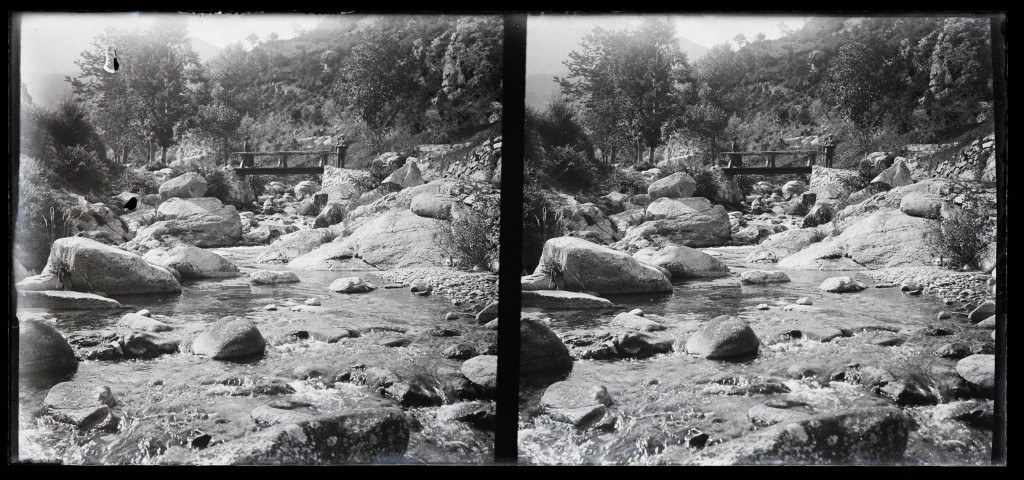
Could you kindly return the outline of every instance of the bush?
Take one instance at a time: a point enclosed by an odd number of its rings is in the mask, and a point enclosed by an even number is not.
[[[147,175],[143,175],[127,167],[121,177],[118,188],[123,191],[142,195],[149,194],[155,194],[159,192],[160,183],[155,177]]]
[[[475,267],[487,269],[490,261],[497,258],[498,252],[500,229],[500,206],[498,202],[481,201],[475,203],[472,208],[457,206],[452,211],[452,217],[448,228],[440,238],[440,245],[452,260],[454,265],[463,268],[471,269]]]
[[[715,172],[710,170],[700,170],[691,174],[696,184],[696,188],[692,196],[695,197],[702,197],[707,199],[713,203],[719,203],[718,200],[719,195],[718,190],[719,179]]]
[[[269,183],[268,177],[263,175],[246,175],[245,180],[256,195],[258,196],[262,194],[264,190],[267,183]]]
[[[611,174],[607,176],[604,182],[604,190],[618,192],[624,194],[643,194],[647,193],[648,183],[645,177],[638,172],[614,169]]]
[[[945,216],[937,223],[934,248],[942,258],[949,259],[954,266],[966,266],[977,268],[981,261],[981,257],[990,242],[985,236],[988,229],[986,217],[974,209],[956,209],[951,213]]]
[[[19,176],[18,205],[15,221],[14,240],[19,261],[27,268],[38,271],[45,265],[53,241],[71,235],[71,227],[74,222],[71,218],[73,202],[71,198],[56,187],[52,173],[35,158],[22,155],[20,159]]]

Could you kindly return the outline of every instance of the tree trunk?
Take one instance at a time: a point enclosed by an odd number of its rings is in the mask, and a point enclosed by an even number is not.
[[[223,165],[229,165],[228,138],[224,136],[223,141],[223,155],[222,157]]]
[[[161,150],[161,161],[160,165],[161,167],[165,167],[166,165],[166,161],[167,147],[162,145]]]
[[[147,165],[148,164],[152,164],[154,159],[154,150],[155,152],[154,140],[150,139],[148,147]]]
[[[655,164],[654,163],[655,150],[655,146],[650,146],[649,149],[649,156],[648,160],[651,165]]]
[[[127,154],[128,152],[128,146],[126,143],[121,145],[121,162],[124,164],[128,164]]]

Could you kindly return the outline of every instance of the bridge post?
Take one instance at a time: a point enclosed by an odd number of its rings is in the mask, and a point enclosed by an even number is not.
[[[768,154],[767,167],[775,168],[776,164],[776,154],[772,153],[773,154]]]
[[[808,161],[807,165],[808,167],[812,167],[816,162],[816,153],[811,153],[808,157]]]
[[[277,165],[281,168],[287,168],[287,163],[288,155],[283,153],[280,156],[279,161],[279,165]]]

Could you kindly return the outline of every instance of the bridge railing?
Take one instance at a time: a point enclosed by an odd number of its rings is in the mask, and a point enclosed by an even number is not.
[[[835,146],[831,145],[826,145],[820,150],[777,150],[755,151],[745,151],[741,152],[737,151],[724,152],[720,153],[728,159],[728,165],[722,170],[737,169],[747,169],[756,168],[760,170],[800,168],[802,170],[808,169],[816,164],[819,155],[823,155],[825,160],[825,167],[831,168],[834,158]],[[781,156],[796,156],[794,157],[806,156],[806,166],[801,168],[794,166],[788,166],[780,167],[776,165],[776,159]],[[764,163],[763,167],[744,166],[743,157],[760,157]]]
[[[335,157],[337,168],[344,168],[347,145],[337,145],[334,150],[296,150],[265,152],[231,152],[231,156],[238,162],[235,171],[240,174],[251,173],[314,173],[318,171],[322,173],[323,167],[327,165],[330,157]],[[294,156],[316,156],[318,160],[318,165],[314,167],[292,167],[288,165],[289,158]],[[256,167],[256,157],[277,157],[276,166],[268,167]]]

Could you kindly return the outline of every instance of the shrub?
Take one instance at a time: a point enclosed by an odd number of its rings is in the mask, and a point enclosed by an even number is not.
[[[647,193],[648,183],[645,177],[638,172],[616,169],[614,169],[611,174],[607,176],[604,182],[604,190],[618,192],[624,194],[642,194]]]
[[[245,180],[256,195],[260,195],[264,190],[267,183],[269,183],[268,177],[263,175],[246,175]]]
[[[123,172],[119,184],[119,190],[143,195],[148,194],[158,194],[160,183],[155,177],[147,175],[143,175],[127,167]]]
[[[452,217],[447,229],[440,239],[440,246],[446,252],[456,266],[469,269],[476,267],[487,268],[490,260],[497,258],[500,232],[500,207],[498,203],[482,200],[475,203],[472,208],[456,206],[452,211]]]
[[[527,181],[523,191],[523,222],[521,252],[522,263],[521,267],[528,272],[532,271],[538,264],[545,242],[549,239],[566,235],[565,221],[556,210],[546,201],[542,189],[537,186],[535,182]]]
[[[941,257],[949,259],[954,266],[961,266],[978,267],[980,263],[982,254],[990,242],[986,239],[987,225],[987,220],[985,216],[973,209],[954,209],[954,211],[945,216],[937,223],[933,247]]]
[[[26,268],[39,271],[46,262],[52,242],[57,239],[70,236],[73,222],[71,218],[72,199],[55,186],[55,180],[50,172],[35,158],[22,155],[20,159],[19,175],[18,206],[15,220],[14,241],[17,246],[15,250],[21,262]]]
[[[719,203],[718,200],[719,195],[718,190],[719,179],[715,172],[710,170],[699,170],[691,174],[696,184],[696,188],[692,196],[695,197],[702,197],[707,199],[713,203]]]
[[[229,203],[229,196],[230,192],[229,183],[226,172],[218,169],[211,169],[209,170],[200,171],[206,181],[208,186],[205,196],[217,198],[225,203]]]

